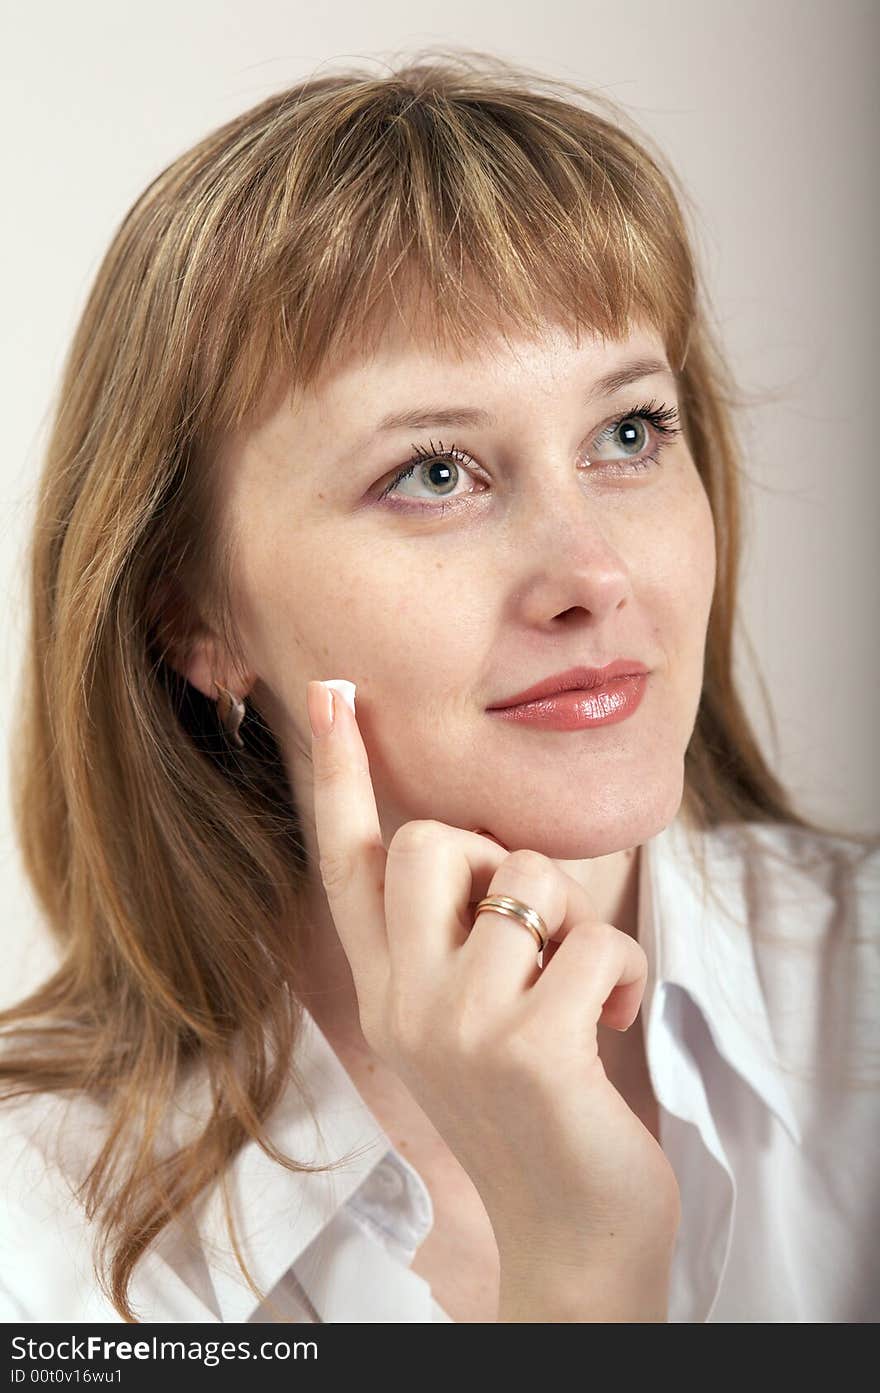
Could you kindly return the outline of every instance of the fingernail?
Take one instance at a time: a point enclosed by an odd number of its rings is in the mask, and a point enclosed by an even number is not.
[[[314,737],[322,737],[328,734],[332,729],[334,720],[334,699],[333,692],[322,681],[310,681],[307,686],[307,702],[309,718]]]

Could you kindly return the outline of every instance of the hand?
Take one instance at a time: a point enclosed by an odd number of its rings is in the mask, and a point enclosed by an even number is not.
[[[637,1017],[647,980],[647,955],[635,939],[598,919],[586,891],[551,859],[530,849],[511,852],[480,834],[429,819],[404,823],[384,848],[366,751],[352,709],[335,696],[335,727],[312,742],[315,820],[320,871],[331,914],[352,971],[362,1033],[369,1047],[398,1074],[477,1187],[496,1235],[503,1269],[512,1272],[643,1273],[646,1287],[668,1268],[680,1215],[677,1179],[662,1149],[606,1077],[598,1051],[597,1022],[624,1031]],[[476,903],[488,893],[513,895],[541,913],[554,944],[552,959],[542,968],[533,936],[514,920],[488,910],[473,919]]]

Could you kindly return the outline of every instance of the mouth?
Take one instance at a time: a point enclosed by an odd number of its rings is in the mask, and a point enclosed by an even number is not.
[[[524,703],[519,703],[489,711],[493,720],[505,724],[545,731],[570,732],[583,731],[624,721],[636,713],[645,695],[649,673],[617,675],[589,689],[567,689]]]
[[[576,667],[554,675],[526,689],[487,707],[487,711],[502,711],[525,706],[559,696],[565,693],[578,693],[582,695],[598,692],[618,680],[647,675],[650,670],[644,663],[634,659],[617,659],[601,667]]]

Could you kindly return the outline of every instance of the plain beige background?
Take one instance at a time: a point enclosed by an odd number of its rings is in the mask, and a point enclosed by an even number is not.
[[[24,630],[20,559],[59,369],[84,297],[118,223],[152,176],[209,129],[281,88],[320,70],[362,61],[373,71],[428,45],[477,48],[610,94],[673,160],[697,210],[697,245],[728,351],[743,388],[774,395],[745,418],[749,476],[738,667],[756,727],[778,771],[807,812],[859,831],[878,826],[877,623],[880,454],[874,411],[878,365],[877,59],[880,4],[853,0],[608,0],[481,0],[423,0],[284,4],[279,0],[158,0],[133,10],[108,0],[6,2],[2,22],[5,215],[2,226],[4,447],[0,460],[0,606],[5,699],[0,706],[4,787],[18,718],[13,699]],[[0,937],[14,973],[0,984],[0,1000],[39,971],[33,907],[20,870],[5,797],[0,815]],[[779,730],[774,744],[749,649],[765,679]]]

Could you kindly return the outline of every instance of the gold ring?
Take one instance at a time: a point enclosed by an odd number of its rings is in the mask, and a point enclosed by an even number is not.
[[[509,916],[522,924],[533,935],[540,952],[544,949],[549,938],[549,934],[543,919],[536,910],[511,896],[499,895],[485,897],[477,904],[474,916],[474,921],[483,910],[489,910]]]

